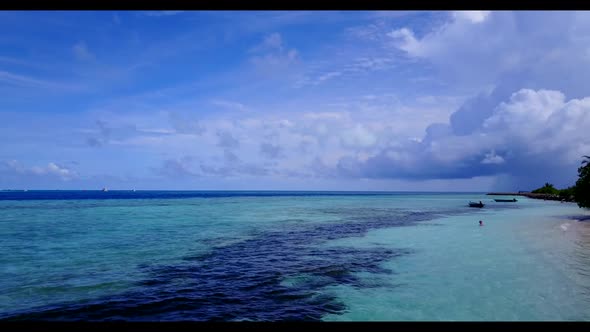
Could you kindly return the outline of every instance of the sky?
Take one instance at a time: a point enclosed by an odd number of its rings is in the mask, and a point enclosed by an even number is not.
[[[531,190],[549,182],[559,187],[573,185],[583,155],[590,155],[590,30],[590,12],[498,11],[343,11],[1,11],[0,16],[0,122],[0,189],[71,189],[278,190],[490,191],[495,190]]]

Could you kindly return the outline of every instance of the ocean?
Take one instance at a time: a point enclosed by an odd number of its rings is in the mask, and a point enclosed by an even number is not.
[[[0,320],[113,321],[567,321],[590,320],[590,221],[577,221],[590,216],[590,212],[572,204],[518,197],[517,203],[499,203],[482,193],[330,192],[214,191],[1,191],[0,202]],[[467,207],[468,200],[485,202],[483,209]]]

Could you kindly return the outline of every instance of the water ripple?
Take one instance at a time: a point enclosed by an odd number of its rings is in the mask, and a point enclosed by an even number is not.
[[[413,252],[405,248],[391,249],[378,247],[361,248],[322,246],[325,241],[354,236],[363,236],[368,230],[381,228],[410,226],[449,213],[460,213],[465,210],[450,210],[439,213],[390,209],[351,208],[347,209],[324,209],[323,213],[338,215],[340,221],[315,224],[290,224],[289,228],[264,232],[239,240],[226,242],[206,253],[187,257],[179,264],[146,265],[138,266],[150,277],[140,281],[135,289],[117,295],[89,301],[58,304],[5,315],[2,319],[13,320],[32,320],[97,321],[116,320],[137,321],[148,320],[175,321],[179,320],[220,321],[244,320],[269,321],[321,320],[324,315],[342,313],[346,308],[341,301],[325,290],[327,286],[344,284],[359,288],[382,287],[397,287],[386,283],[392,278],[374,279],[367,282],[357,276],[359,272],[377,274],[391,274],[396,272],[381,267],[381,263]]]

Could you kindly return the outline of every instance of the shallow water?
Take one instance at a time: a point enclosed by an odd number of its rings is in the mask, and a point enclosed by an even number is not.
[[[242,192],[84,192],[77,199],[76,192],[10,192],[0,198],[0,294],[0,318],[12,320],[31,319],[56,320],[326,320],[362,321],[375,320],[588,320],[590,316],[590,222],[578,222],[570,217],[590,214],[572,204],[519,198],[518,203],[497,203],[483,194]],[[483,200],[487,206],[482,209],[466,207],[468,200]]]

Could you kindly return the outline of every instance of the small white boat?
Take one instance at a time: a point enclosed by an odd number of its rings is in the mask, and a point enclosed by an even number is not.
[[[109,190],[106,188],[107,187],[103,188],[102,189],[103,192],[107,192]]]

